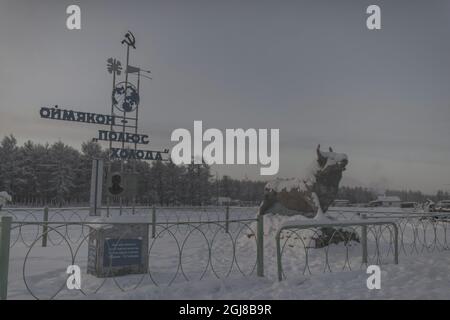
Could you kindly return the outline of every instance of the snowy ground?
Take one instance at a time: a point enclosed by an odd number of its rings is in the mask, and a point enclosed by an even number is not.
[[[40,226],[24,226],[19,234],[17,228],[11,237],[15,244],[10,249],[9,299],[51,298],[56,294],[55,299],[450,299],[450,250],[437,250],[433,244],[450,241],[450,227],[434,229],[426,225],[422,229],[428,238],[415,254],[400,254],[400,265],[394,265],[389,237],[381,239],[381,290],[368,290],[366,284],[367,275],[361,263],[361,246],[356,242],[348,246],[334,245],[326,249],[310,250],[308,254],[308,271],[303,274],[306,256],[302,246],[287,246],[283,255],[283,266],[287,279],[279,282],[277,278],[277,269],[274,233],[282,220],[276,217],[267,217],[265,224],[264,254],[265,278],[257,277],[255,269],[256,260],[255,223],[251,221],[230,224],[230,234],[226,234],[221,224],[208,224],[182,227],[178,226],[172,228],[174,235],[165,232],[155,240],[149,255],[149,274],[102,279],[86,274],[88,229],[81,230],[80,226],[71,226],[63,233],[68,242],[55,232],[49,234],[49,246],[42,249],[40,238],[33,247],[29,247],[40,233]],[[206,221],[221,220],[224,216],[221,210],[200,213],[181,210],[175,213],[165,212],[167,218],[158,217],[162,221],[179,221],[187,218],[191,221]],[[82,269],[82,292],[66,289],[66,268],[73,260]],[[84,220],[86,212],[77,211],[75,217],[72,211],[55,213],[52,220],[76,221],[79,215]],[[423,244],[418,232],[408,232],[408,226],[404,230],[405,244],[404,251],[411,252],[408,237],[416,237],[417,244]],[[16,219],[39,220],[41,212],[28,212],[16,212]],[[230,219],[254,217],[254,211],[248,210],[240,212],[230,212]],[[376,261],[374,241],[369,241],[369,260]],[[179,246],[183,246],[181,258],[182,270],[179,265]],[[439,234],[430,243],[430,234]],[[164,230],[162,225],[158,231]]]
[[[366,284],[367,274],[363,271],[349,271],[337,273],[329,273],[310,276],[299,276],[280,282],[276,281],[273,277],[259,278],[254,276],[246,278],[238,277],[231,277],[224,280],[214,279],[192,283],[185,283],[173,287],[157,288],[150,286],[143,287],[125,294],[115,294],[103,293],[91,298],[110,299],[236,299],[240,300],[255,299],[450,299],[450,251],[437,255],[426,255],[402,259],[400,265],[387,265],[382,267],[381,290],[368,290]]]

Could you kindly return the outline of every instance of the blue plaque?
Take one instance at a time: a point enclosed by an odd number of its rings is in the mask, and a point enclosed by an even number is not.
[[[124,266],[137,265],[141,264],[141,260],[142,256],[141,252],[142,244],[142,239],[105,239],[104,246],[103,267],[117,267]]]

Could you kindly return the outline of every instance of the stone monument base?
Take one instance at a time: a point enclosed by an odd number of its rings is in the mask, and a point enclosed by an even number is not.
[[[102,278],[120,276],[131,274],[140,274],[147,273],[148,269],[148,246],[149,242],[148,231],[148,224],[142,223],[139,224],[135,223],[123,223],[119,224],[114,224],[90,225],[90,231],[88,243],[88,262],[87,273]]]

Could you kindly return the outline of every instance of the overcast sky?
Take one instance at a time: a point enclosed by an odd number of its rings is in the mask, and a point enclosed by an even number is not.
[[[349,155],[349,165],[343,183],[377,187],[420,189],[427,192],[450,188],[450,142],[450,1],[322,1],[236,1],[232,0],[90,1],[42,1],[0,0],[0,136],[13,133],[21,143],[28,139],[38,142],[53,142],[59,139],[75,147],[97,135],[96,126],[39,119],[39,107],[57,105],[83,111],[107,113],[110,107],[111,76],[106,72],[106,58],[113,57],[125,61],[125,50],[120,41],[128,29],[137,37],[137,50],[131,51],[131,63],[152,70],[154,80],[144,80],[141,87],[140,132],[150,134],[152,149],[171,147],[170,134],[176,128],[193,129],[193,120],[202,120],[205,128],[280,128],[280,177],[301,176],[303,170],[314,158],[314,148],[318,143]],[[260,179],[258,166],[214,166],[213,171],[238,177]],[[382,30],[370,31],[365,27],[366,7],[377,3],[382,9]],[[81,8],[82,29],[77,31],[66,30],[66,6],[77,3]]]

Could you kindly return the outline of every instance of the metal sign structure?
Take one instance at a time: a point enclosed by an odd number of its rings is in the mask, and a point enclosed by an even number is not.
[[[140,91],[140,79],[143,77],[151,79],[151,78],[141,73],[151,73],[150,71],[130,65],[130,48],[136,49],[136,40],[134,35],[129,30],[125,35],[121,43],[126,45],[126,62],[124,76],[125,79],[117,81],[123,70],[121,62],[117,59],[113,58],[107,58],[107,70],[112,76],[111,112],[110,117],[113,120],[109,122],[110,127],[110,131],[99,130],[98,137],[94,141],[109,141],[110,159],[132,160],[136,159],[143,160],[157,160],[166,161],[169,159],[163,159],[162,154],[168,154],[169,150],[165,149],[161,151],[147,150],[138,150],[136,145],[141,144],[145,145],[149,143],[149,136],[138,132],[139,119]],[[136,76],[134,80],[131,80],[132,76]]]
[[[108,57],[106,66],[108,71],[112,76],[111,106],[109,115],[60,108],[57,104],[53,107],[41,107],[40,112],[40,118],[109,126],[109,130],[98,130],[98,136],[92,139],[96,142],[103,141],[109,142],[109,158],[107,186],[108,202],[109,208],[109,197],[119,196],[120,200],[120,205],[122,209],[122,197],[126,195],[132,195],[134,208],[137,175],[135,174],[136,160],[156,161],[170,161],[169,155],[169,149],[159,150],[150,150],[138,149],[138,145],[144,146],[149,144],[149,135],[139,133],[139,109],[141,101],[140,90],[140,82],[141,78],[153,79],[148,75],[152,72],[130,64],[130,49],[136,49],[136,40],[132,32],[128,31],[121,42],[126,48],[126,63],[124,67],[118,59]],[[120,161],[120,171],[112,172],[112,163],[115,159]],[[132,162],[132,172],[124,172],[124,162]],[[132,186],[130,192],[120,189],[118,180],[126,182],[123,187]],[[98,195],[98,185],[93,188]],[[95,199],[96,208],[99,200]],[[119,79],[120,75],[124,79]]]

